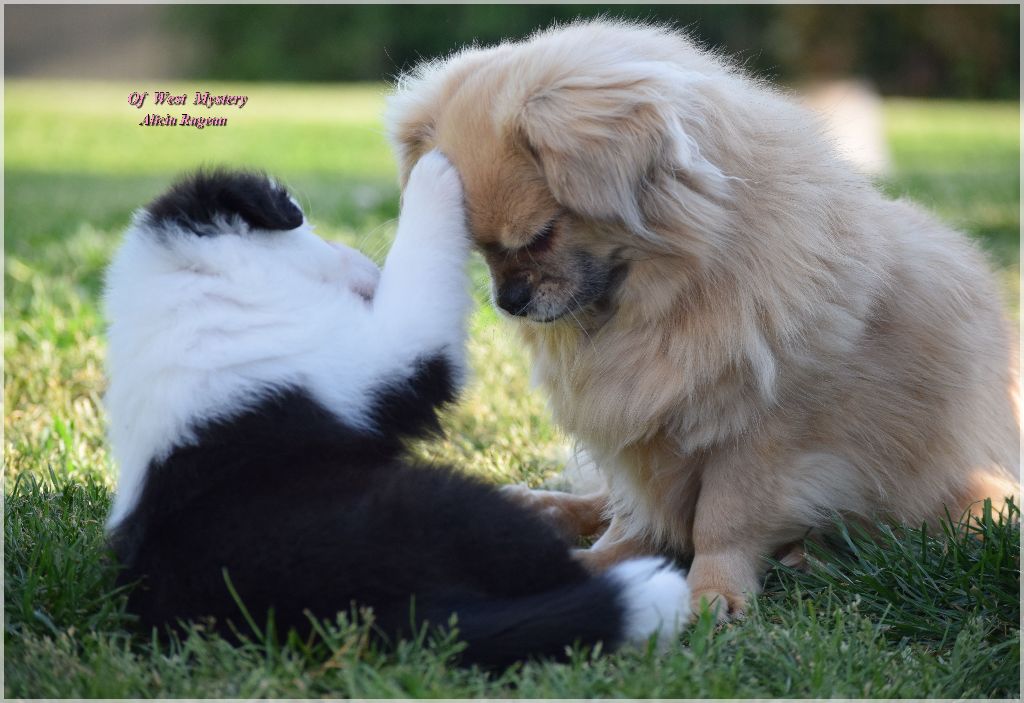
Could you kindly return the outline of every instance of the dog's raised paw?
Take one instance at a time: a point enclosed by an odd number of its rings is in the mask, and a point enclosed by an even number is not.
[[[406,197],[421,195],[427,199],[423,204],[428,205],[437,205],[439,200],[447,204],[462,204],[462,183],[457,169],[441,152],[435,149],[424,154],[411,171],[406,190]]]

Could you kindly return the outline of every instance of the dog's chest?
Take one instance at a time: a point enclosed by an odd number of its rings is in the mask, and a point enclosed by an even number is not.
[[[593,352],[564,345],[540,344],[535,347],[535,380],[545,389],[555,421],[562,429],[590,446],[611,452],[633,445],[656,441],[669,443],[674,451],[684,456],[708,450],[717,444],[733,441],[758,420],[762,399],[754,387],[736,374],[720,371],[698,380],[682,366],[673,366],[662,359],[624,358],[615,362]]]

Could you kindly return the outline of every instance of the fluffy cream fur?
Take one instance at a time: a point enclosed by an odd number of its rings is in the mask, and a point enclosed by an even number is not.
[[[665,551],[694,556],[689,579],[695,602],[704,599],[734,610],[759,589],[767,555],[782,554],[835,513],[918,523],[967,510],[977,500],[1017,493],[1019,420],[1013,400],[1016,359],[992,274],[974,245],[909,202],[889,200],[837,156],[811,112],[673,30],[599,20],[552,29],[521,43],[465,51],[422,67],[403,79],[390,103],[389,124],[405,178],[421,153],[440,147],[464,178],[470,229],[489,262],[497,292],[514,280],[531,287],[533,300],[516,318],[558,423],[581,442],[609,479],[607,502],[612,524],[585,557],[598,568],[637,554]],[[593,273],[617,268],[627,273],[615,286]],[[537,231],[553,232],[540,247]],[[585,290],[604,294],[580,301]]]

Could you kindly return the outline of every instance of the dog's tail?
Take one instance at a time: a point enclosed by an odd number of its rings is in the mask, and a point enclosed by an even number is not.
[[[463,663],[495,668],[531,657],[564,658],[569,647],[576,643],[590,647],[601,641],[607,650],[626,645],[644,645],[656,635],[659,646],[668,646],[689,618],[689,590],[682,574],[661,558],[642,558],[628,561],[583,582],[530,596],[506,599],[454,598],[445,602],[420,603],[417,607],[418,619],[444,625],[452,612],[457,613],[458,637],[468,645],[460,657]]]

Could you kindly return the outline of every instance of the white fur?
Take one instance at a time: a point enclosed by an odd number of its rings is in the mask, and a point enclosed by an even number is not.
[[[107,409],[111,420],[110,437],[119,471],[118,488],[107,528],[114,528],[135,505],[148,463],[191,441],[196,422],[239,413],[263,393],[298,383],[347,423],[365,428],[372,387],[381,381],[410,374],[420,356],[443,351],[458,373],[464,368],[465,317],[471,302],[463,269],[469,249],[458,174],[442,155],[426,154],[410,177],[396,240],[382,272],[357,250],[320,240],[307,222],[288,232],[250,232],[240,220],[224,221],[217,236],[199,237],[184,231],[147,232],[145,218],[137,215],[108,272],[105,301],[109,332]]]
[[[684,576],[663,558],[650,557],[629,560],[612,568],[607,574],[622,585],[626,611],[624,627],[624,637],[627,642],[642,645],[649,641],[652,635],[657,635],[658,646],[663,649],[669,647],[687,622],[690,614],[690,593]]]

